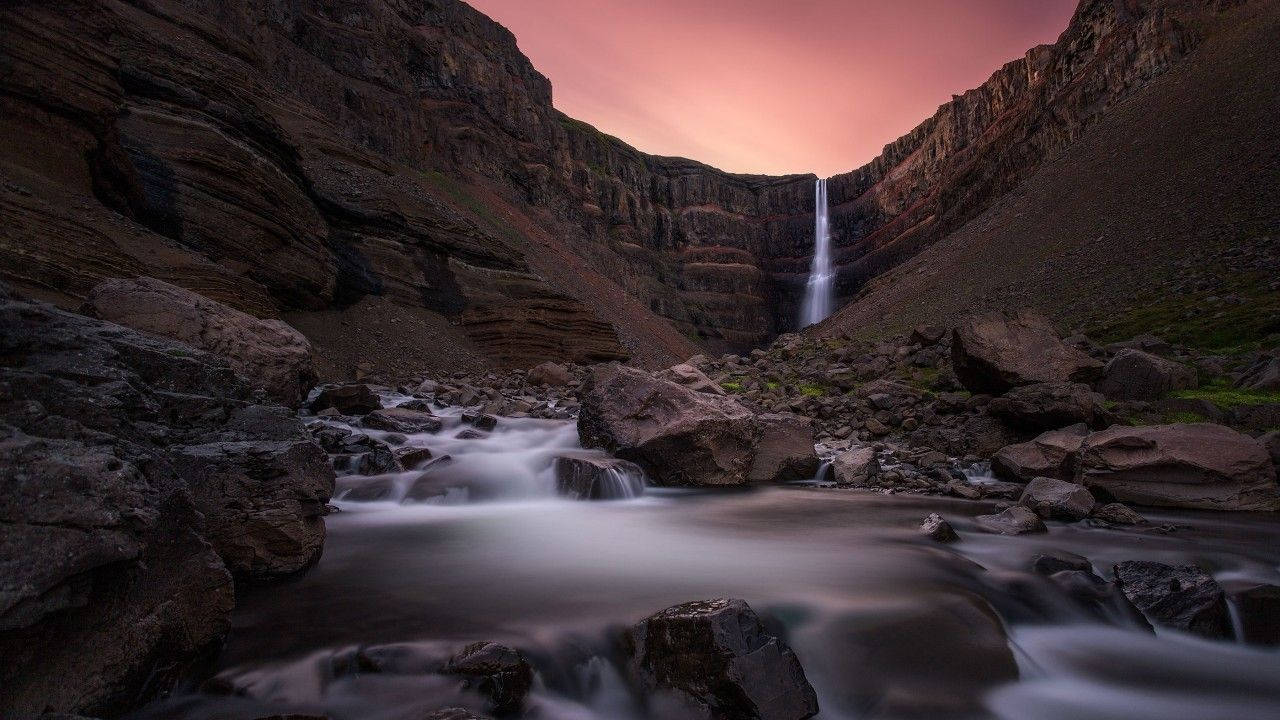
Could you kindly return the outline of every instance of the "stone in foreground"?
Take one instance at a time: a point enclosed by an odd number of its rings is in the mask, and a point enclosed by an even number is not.
[[[1088,490],[1080,485],[1051,478],[1042,477],[1033,479],[1026,487],[1020,499],[1020,504],[1030,509],[1042,518],[1071,522],[1083,519],[1093,511],[1096,501]]]
[[[1256,440],[1224,426],[1205,424],[1177,424],[1139,427],[1118,426],[1089,435],[1082,444],[1079,471],[1081,483],[1121,501],[1149,505],[1215,510],[1274,511],[1280,504],[1274,470],[1269,454]]]
[[[1224,591],[1212,577],[1195,565],[1174,566],[1148,561],[1125,561],[1114,566],[1116,580],[1125,596],[1154,623],[1214,639],[1225,639],[1232,637]]]
[[[690,715],[713,720],[802,720],[818,713],[817,697],[793,651],[782,640],[768,633],[746,601],[735,599],[716,599],[686,603],[663,610],[636,624],[626,635],[629,673],[648,700],[651,713],[658,717]]]
[[[937,542],[944,543],[956,542],[960,539],[953,527],[937,513],[931,513],[922,523],[919,529],[920,533]]]
[[[1042,533],[1047,531],[1045,525],[1035,513],[1022,506],[1014,506],[996,514],[977,516],[975,519],[980,528],[988,532],[1003,535],[1019,535],[1033,533]]]
[[[519,712],[533,684],[533,671],[531,666],[520,652],[510,647],[492,642],[477,642],[469,645],[450,659],[441,671],[443,674],[461,676],[465,688],[474,690],[488,699],[491,711],[498,715]]]
[[[655,378],[644,370],[618,365],[605,365],[594,369],[583,392],[578,427],[583,446],[604,448],[611,453],[640,465],[655,484],[665,486],[718,485],[746,485],[756,447],[758,429],[754,415],[731,398],[700,393],[674,383]]]
[[[1016,313],[994,313],[967,317],[953,332],[952,355],[953,367],[958,378],[966,388],[975,393],[1001,394],[1014,387],[1040,383],[1088,382],[1099,374],[1103,364],[1061,341],[1051,323],[1046,319],[1027,310]]]

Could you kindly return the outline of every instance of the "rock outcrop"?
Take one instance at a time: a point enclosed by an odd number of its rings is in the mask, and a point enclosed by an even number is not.
[[[1027,311],[1013,313],[993,313],[968,317],[953,330],[952,361],[955,374],[968,390],[975,392],[1000,394],[1016,387],[1041,383],[1071,383],[1091,380],[1102,368],[1102,364],[1061,340],[1050,322],[1041,316]]]
[[[641,621],[627,632],[625,642],[631,679],[643,690],[654,716],[702,717],[708,720],[802,720],[818,713],[817,697],[792,649],[781,639],[768,633],[753,610],[742,600],[718,599],[692,602],[668,608]]]
[[[1083,485],[1119,500],[1141,504],[1220,510],[1274,511],[1280,506],[1275,470],[1266,449],[1253,439],[1224,426],[1205,424],[1177,424],[1173,425],[1130,427],[1118,426],[1089,435],[1081,445],[1078,475]]]
[[[0,291],[0,550],[0,652],[7,661],[0,670],[0,716],[24,717],[50,711],[114,715],[167,688],[193,659],[227,630],[234,600],[233,577],[264,578],[295,572],[317,557],[324,535],[322,515],[333,486],[333,472],[297,418],[284,407],[255,404],[253,387],[220,358],[178,342],[12,298]]]
[[[96,317],[148,333],[170,338],[226,359],[237,373],[268,392],[275,400],[289,407],[299,407],[316,381],[310,344],[303,335],[280,320],[260,319],[198,294],[152,278],[107,280],[95,286],[87,297],[86,306]]]
[[[1117,583],[1126,597],[1151,620],[1157,624],[1215,639],[1232,637],[1225,592],[1209,574],[1194,565],[1174,566],[1148,561],[1127,561],[1115,564],[1114,572]]]

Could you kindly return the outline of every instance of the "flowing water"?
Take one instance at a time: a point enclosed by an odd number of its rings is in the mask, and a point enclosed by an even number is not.
[[[820,322],[830,315],[833,309],[834,295],[833,285],[834,273],[831,265],[830,238],[828,219],[827,180],[818,178],[815,187],[815,248],[801,313],[800,328]]]
[[[526,717],[607,720],[647,717],[626,688],[614,639],[619,629],[669,605],[722,595],[744,598],[791,642],[819,696],[822,718],[927,718],[1239,720],[1280,717],[1280,651],[1143,629],[1141,620],[1110,603],[1083,604],[1027,569],[1033,554],[1053,547],[1087,555],[1105,577],[1114,561],[1134,559],[1200,563],[1224,582],[1280,582],[1280,530],[1269,516],[1151,512],[1154,525],[1179,525],[1175,532],[1133,532],[1051,522],[1048,535],[1007,538],[978,533],[971,518],[992,508],[979,503],[800,487],[709,493],[647,489],[638,497],[613,502],[558,499],[551,466],[557,454],[582,452],[571,422],[503,418],[493,431],[477,437],[448,410],[445,425],[440,433],[410,436],[409,442],[452,457],[420,471],[377,477],[343,476],[322,560],[298,580],[244,591],[214,679],[142,710],[137,718],[245,719],[296,713],[360,720],[412,720],[437,707],[481,704],[434,669],[467,641],[494,640],[520,647],[538,670]],[[955,546],[934,545],[915,532],[923,515],[942,512],[963,536]]]

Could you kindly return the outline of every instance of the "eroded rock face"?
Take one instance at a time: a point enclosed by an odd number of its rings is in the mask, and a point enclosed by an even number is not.
[[[666,713],[718,720],[734,718],[769,720],[802,720],[818,713],[817,697],[794,653],[784,641],[768,633],[746,601],[732,599],[716,599],[681,604],[652,615],[631,628],[625,639],[630,674],[647,698],[651,711],[662,717]]]
[[[145,332],[171,338],[226,359],[237,373],[266,390],[277,401],[290,407],[298,407],[316,381],[310,342],[300,333],[280,320],[257,318],[188,290],[146,277],[134,279],[111,279],[98,284],[89,294],[85,303],[96,317]]]
[[[1039,383],[1086,382],[1094,378],[1102,368],[1101,363],[1060,340],[1056,331],[1047,319],[1028,311],[1013,313],[994,313],[967,317],[953,331],[952,354],[953,369],[960,380],[971,392],[1001,394],[1015,387]]]
[[[588,447],[601,447],[618,456],[642,465],[651,480],[660,485],[740,485],[748,482],[759,431],[755,416],[731,398],[704,394],[670,382],[658,379],[639,369],[617,365],[607,365],[594,369],[584,389],[578,427],[582,443]]]
[[[1270,511],[1280,507],[1275,472],[1267,451],[1255,440],[1224,426],[1205,424],[1178,424],[1138,427],[1117,426],[1089,435],[1081,445],[1079,477],[1084,486],[1104,492],[1118,500],[1141,504],[1219,510]]]
[[[1125,596],[1152,621],[1158,624],[1212,638],[1231,638],[1231,631],[1224,591],[1212,577],[1194,565],[1174,566],[1148,561],[1129,561],[1116,564],[1114,571],[1116,580]]]
[[[1096,386],[1098,391],[1109,398],[1119,400],[1158,400],[1171,391],[1196,387],[1198,377],[1193,369],[1150,353],[1135,349],[1122,349],[1106,364],[1102,377]]]
[[[232,571],[265,577],[305,566],[318,550],[324,531],[318,513],[332,490],[333,473],[296,418],[284,407],[255,405],[253,387],[220,358],[178,342],[0,295],[0,539],[0,653],[7,659],[0,671],[0,715],[22,717],[49,710],[114,715],[165,688],[195,655],[226,631],[233,602]]]

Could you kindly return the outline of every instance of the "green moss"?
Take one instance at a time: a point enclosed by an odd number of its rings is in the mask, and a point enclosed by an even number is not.
[[[1276,403],[1280,403],[1280,391],[1239,389],[1232,387],[1224,380],[1220,379],[1196,389],[1173,391],[1168,397],[1183,399],[1207,400],[1221,408],[1227,409],[1235,407]]]
[[[721,387],[727,392],[735,394],[741,393],[744,389],[743,383],[736,381],[725,381],[721,383]]]
[[[770,380],[765,383],[765,387],[769,390],[777,390],[781,386],[779,382]]]
[[[1172,411],[1165,413],[1162,419],[1165,424],[1184,423],[1196,423],[1207,422],[1209,419],[1198,413],[1190,411]]]
[[[820,397],[826,395],[827,391],[825,387],[812,383],[802,383],[797,386],[799,391],[804,395],[808,397]]]

